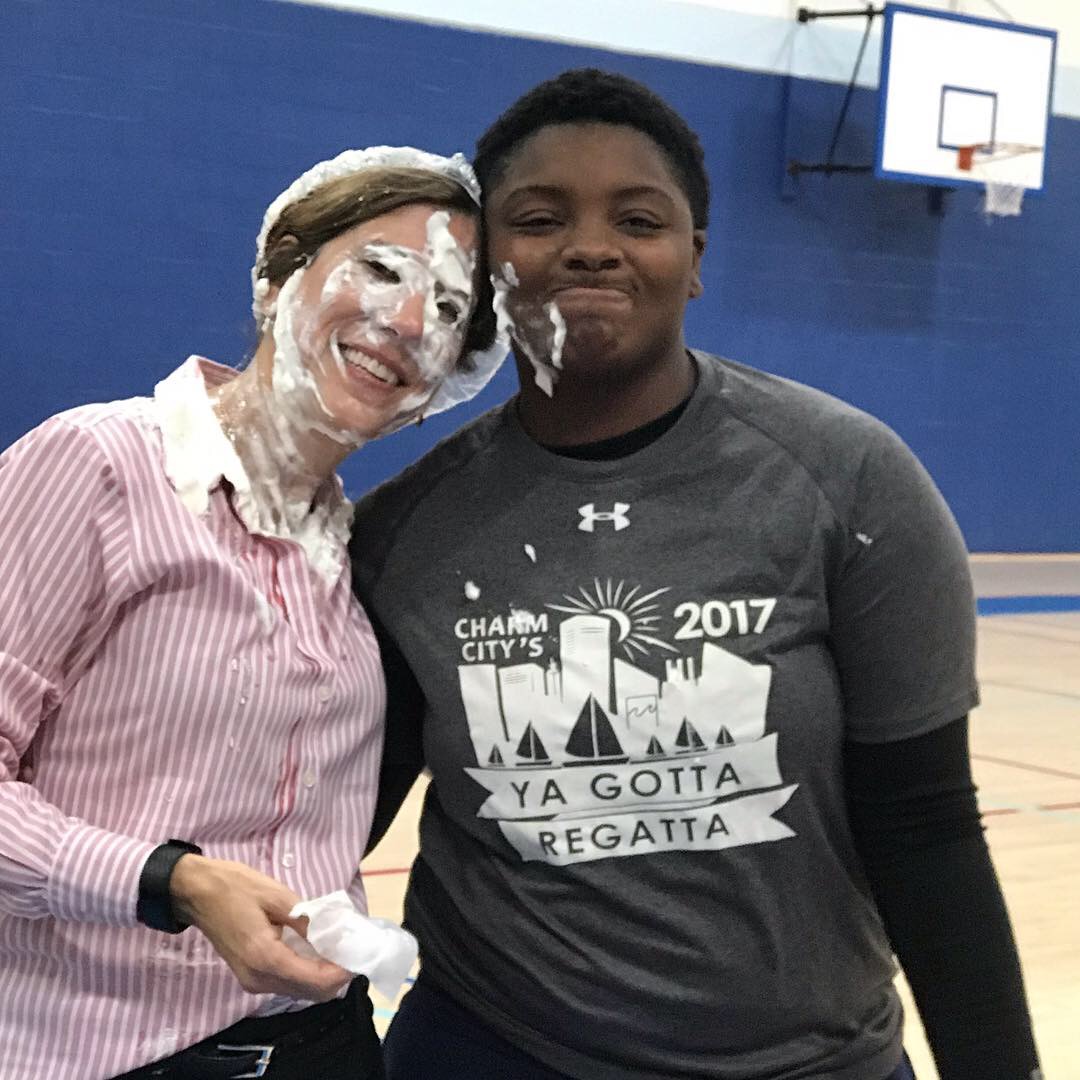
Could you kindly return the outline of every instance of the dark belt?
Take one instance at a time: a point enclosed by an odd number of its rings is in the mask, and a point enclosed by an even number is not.
[[[354,1028],[358,1007],[366,1001],[367,979],[355,978],[344,998],[298,1010],[264,1017],[249,1017],[171,1056],[118,1076],[114,1080],[166,1080],[171,1077],[186,1080],[238,1080],[265,1076],[275,1054],[283,1054],[348,1023],[350,1030]]]

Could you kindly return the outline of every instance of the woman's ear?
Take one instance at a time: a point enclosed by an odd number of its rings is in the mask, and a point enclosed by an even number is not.
[[[259,283],[266,286],[265,291],[257,295],[255,311],[260,339],[272,326],[276,313],[276,305],[280,290],[280,286],[271,284],[265,278]]]

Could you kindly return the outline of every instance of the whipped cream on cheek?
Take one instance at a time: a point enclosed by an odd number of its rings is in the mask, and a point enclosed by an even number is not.
[[[304,549],[314,569],[332,586],[340,573],[343,536],[347,533],[350,505],[345,499],[317,501],[316,495],[329,479],[308,467],[296,441],[302,432],[318,425],[313,384],[296,361],[293,321],[296,293],[304,274],[302,269],[293,274],[279,293],[274,331],[276,365],[270,386],[259,380],[249,380],[241,396],[232,398],[232,407],[242,422],[222,421],[222,429],[240,457],[230,474],[238,513],[251,530],[297,542]]]
[[[506,262],[491,279],[494,290],[494,305],[498,332],[513,339],[533,366],[535,383],[548,397],[552,397],[562,366],[562,352],[566,337],[566,323],[556,303],[552,300],[542,305],[519,300],[512,293],[520,284],[512,263]]]
[[[357,448],[368,440],[354,432],[347,432],[336,422],[323,400],[313,373],[302,358],[312,352],[316,321],[297,296],[307,268],[300,268],[292,274],[281,289],[277,299],[273,330],[275,348],[272,378],[273,393],[276,407],[270,412],[282,446],[292,453],[296,452],[294,433],[316,431],[352,448]]]
[[[343,262],[328,275],[319,300],[324,309],[356,310],[356,320],[335,327],[330,336],[330,354],[344,375],[347,364],[359,367],[393,387],[403,382],[399,374],[367,353],[365,345],[375,352],[387,345],[393,325],[405,306],[418,296],[423,297],[423,324],[420,336],[404,339],[393,335],[395,347],[406,361],[413,389],[400,398],[396,414],[381,428],[380,436],[396,430],[418,415],[453,368],[460,355],[471,306],[474,257],[462,248],[449,230],[450,213],[438,210],[428,219],[425,249],[421,252],[402,246],[375,242],[366,245],[354,257]]]
[[[223,430],[243,457],[232,478],[241,517],[259,532],[296,541],[304,548],[314,568],[332,585],[340,571],[342,537],[351,510],[346,499],[325,503],[315,497],[332,480],[306,464],[304,445],[315,431],[352,451],[367,441],[368,436],[346,428],[323,399],[317,377],[327,363],[349,363],[358,350],[348,348],[351,341],[385,346],[389,338],[389,322],[414,295],[424,296],[424,332],[398,344],[412,366],[408,374],[416,386],[395,403],[398,416],[379,433],[400,425],[426,404],[459,356],[470,307],[473,257],[461,249],[447,229],[449,214],[433,214],[428,226],[425,252],[378,244],[364,250],[399,279],[374,282],[369,270],[349,259],[332,270],[316,303],[303,300],[307,266],[290,275],[272,304],[265,303],[269,287],[256,287],[256,298],[265,326],[272,326],[273,360],[270,384],[254,379],[234,406],[245,419],[240,427],[223,422]],[[374,375],[389,383],[401,382],[398,373],[364,355],[363,362]],[[342,311],[341,330],[332,332],[329,347],[325,337],[328,317]],[[451,302],[459,317],[450,321],[441,306]]]

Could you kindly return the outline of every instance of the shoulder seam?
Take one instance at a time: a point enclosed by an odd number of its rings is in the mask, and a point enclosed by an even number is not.
[[[828,506],[834,517],[845,529],[849,528],[849,519],[840,513],[833,499],[825,488],[816,472],[807,464],[805,460],[774,432],[766,428],[731,402],[729,398],[721,394],[716,397],[723,407],[741,422],[752,428],[782,450],[811,480],[822,499]],[[858,488],[858,480],[865,467],[866,455],[864,451],[857,473],[855,487]]]

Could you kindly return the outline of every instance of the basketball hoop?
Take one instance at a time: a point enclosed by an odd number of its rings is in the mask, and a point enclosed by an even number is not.
[[[1010,178],[1013,174],[1008,165],[1002,166],[998,163],[1010,162],[1021,156],[1042,152],[1043,147],[1016,143],[997,143],[993,144],[974,144],[957,147],[957,169],[972,174],[984,183],[983,212],[988,216],[1008,217],[1021,215],[1026,186]]]

